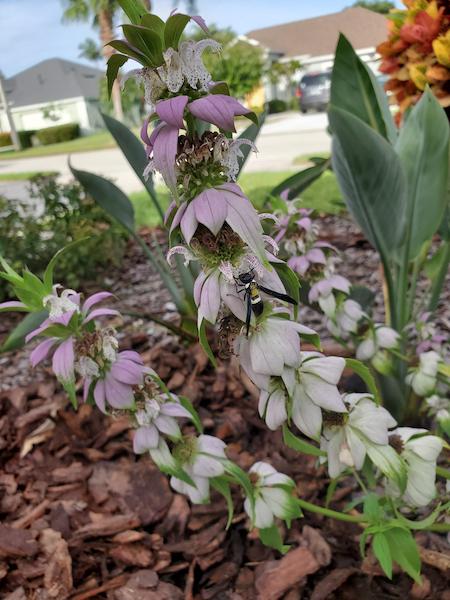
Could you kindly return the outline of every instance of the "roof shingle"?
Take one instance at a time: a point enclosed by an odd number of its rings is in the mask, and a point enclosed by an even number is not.
[[[270,50],[281,53],[288,57],[294,57],[307,55],[314,56],[334,55],[339,33],[343,33],[349,40],[355,49],[374,47],[387,38],[387,20],[385,16],[361,7],[351,7],[339,12],[317,17],[251,31],[246,34],[248,38],[254,39]]]

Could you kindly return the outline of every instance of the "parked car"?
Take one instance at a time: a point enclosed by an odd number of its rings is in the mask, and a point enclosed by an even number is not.
[[[311,109],[319,111],[325,111],[329,102],[330,96],[331,76],[331,72],[322,72],[318,73],[308,73],[303,76],[296,91],[296,95],[299,99],[299,107],[302,113],[305,113]]]

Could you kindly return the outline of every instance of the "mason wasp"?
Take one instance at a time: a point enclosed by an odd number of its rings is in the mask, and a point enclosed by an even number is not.
[[[258,318],[262,313],[264,308],[264,304],[260,294],[262,292],[277,299],[296,305],[298,304],[296,300],[285,294],[280,293],[265,287],[257,283],[254,277],[254,268],[249,271],[238,275],[235,279],[236,283],[241,285],[240,290],[236,284],[236,288],[238,292],[245,291],[244,300],[247,304],[246,319],[246,335],[248,338],[252,311]]]

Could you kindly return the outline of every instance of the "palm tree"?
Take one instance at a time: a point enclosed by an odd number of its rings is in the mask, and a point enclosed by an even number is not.
[[[65,7],[63,15],[63,20],[70,21],[92,21],[93,25],[99,30],[99,35],[103,57],[107,60],[115,51],[111,46],[105,45],[114,38],[114,17],[119,8],[117,0],[63,0]],[[123,113],[121,99],[120,83],[116,80],[113,86],[112,93],[112,100],[116,119],[123,120]]]

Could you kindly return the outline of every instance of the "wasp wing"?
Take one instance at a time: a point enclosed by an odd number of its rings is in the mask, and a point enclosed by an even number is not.
[[[298,304],[296,300],[285,294],[283,294],[267,288],[258,284],[258,286],[259,290],[273,297],[286,302],[296,305]]]
[[[250,295],[247,291],[245,295],[247,303],[246,320],[246,336],[248,337],[250,326],[252,312],[252,308],[251,297]]]

